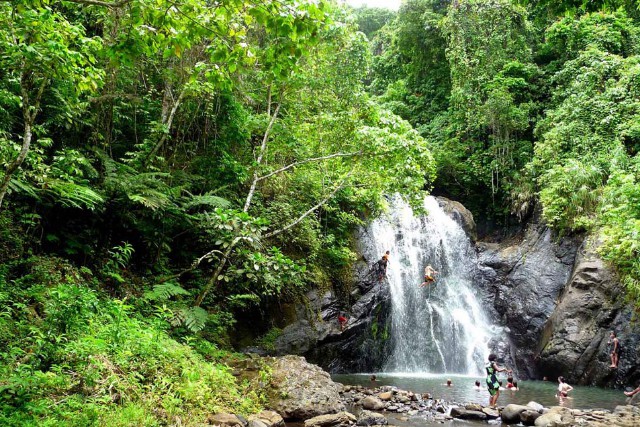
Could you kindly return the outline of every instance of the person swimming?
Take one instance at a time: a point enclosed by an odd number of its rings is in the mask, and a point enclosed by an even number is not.
[[[476,380],[475,383],[474,388],[477,392],[478,391],[482,390],[480,381]]]
[[[452,387],[453,386],[452,381],[451,379],[447,379],[445,384],[442,384],[448,387]]]

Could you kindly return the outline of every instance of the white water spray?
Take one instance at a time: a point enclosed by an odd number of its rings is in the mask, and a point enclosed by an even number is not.
[[[388,215],[373,222],[368,229],[373,241],[373,247],[367,248],[370,257],[379,258],[388,249],[391,253],[386,282],[391,289],[391,326],[390,337],[393,350],[385,365],[385,371],[399,373],[453,373],[473,375],[480,374],[489,352],[488,343],[496,330],[488,321],[481,307],[481,301],[473,290],[472,275],[476,256],[469,239],[461,227],[443,211],[434,197],[427,197],[424,202],[428,215],[416,217],[409,206],[398,197],[393,197]],[[419,285],[424,281],[424,267],[429,264],[439,272],[436,283],[422,289]]]

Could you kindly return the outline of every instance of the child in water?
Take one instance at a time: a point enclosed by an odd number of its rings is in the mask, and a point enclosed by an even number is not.
[[[477,381],[476,379],[475,383],[474,388],[477,392],[478,391],[482,390],[480,381]]]

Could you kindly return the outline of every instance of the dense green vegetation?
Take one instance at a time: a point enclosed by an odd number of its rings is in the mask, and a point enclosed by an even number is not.
[[[407,0],[398,12],[364,8],[350,10],[331,1],[84,0],[0,2],[0,353],[0,425],[153,425],[198,423],[218,409],[247,413],[258,410],[264,399],[254,386],[236,381],[226,367],[234,325],[243,321],[251,323],[257,343],[271,347],[281,325],[270,323],[268,313],[281,303],[298,301],[309,287],[334,288],[343,296],[354,260],[353,229],[385,208],[385,194],[399,192],[417,206],[430,188],[466,203],[475,213],[501,221],[527,218],[538,205],[546,222],[561,234],[588,231],[602,242],[600,253],[620,271],[632,297],[640,302],[640,12],[634,1]]]
[[[549,1],[470,0],[450,1],[429,0],[407,0],[394,19],[373,36],[369,91],[387,108],[409,121],[426,139],[437,163],[436,191],[456,198],[481,216],[509,222],[514,217],[524,219],[540,206],[544,220],[561,234],[588,231],[601,243],[600,253],[620,271],[633,300],[640,301],[640,221],[638,180],[640,60],[640,9],[635,1]]]

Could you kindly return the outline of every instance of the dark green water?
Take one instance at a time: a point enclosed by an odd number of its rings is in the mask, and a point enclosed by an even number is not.
[[[627,399],[621,390],[613,390],[594,387],[574,386],[574,390],[570,394],[570,398],[564,399],[560,402],[555,396],[558,384],[554,382],[530,381],[518,381],[519,391],[504,390],[500,392],[498,405],[503,406],[510,403],[523,404],[534,401],[548,407],[560,405],[578,409],[613,409],[618,405],[623,405],[627,403]],[[451,402],[488,404],[489,395],[484,384],[485,377],[475,377],[451,375],[447,376],[426,374],[422,375],[402,375],[378,373],[376,386],[388,385],[420,393],[429,392],[434,399],[441,399]],[[370,374],[350,374],[348,375],[332,375],[334,381],[347,385],[356,385],[371,386]],[[474,389],[474,380],[480,380],[482,387],[480,391]],[[445,384],[448,378],[452,380],[454,386],[449,388]]]

